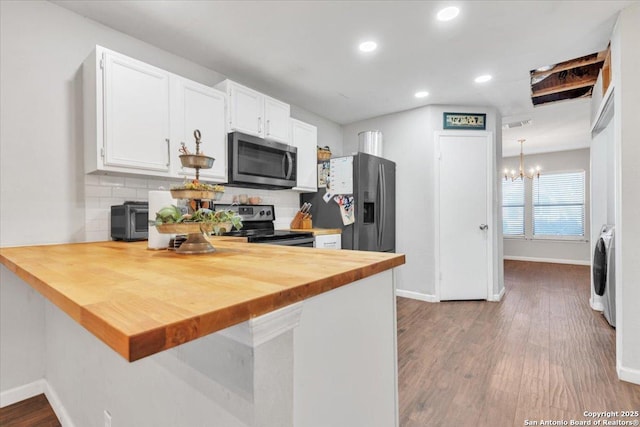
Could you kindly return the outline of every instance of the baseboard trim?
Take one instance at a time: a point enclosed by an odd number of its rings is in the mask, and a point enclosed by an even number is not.
[[[439,301],[435,296],[418,292],[399,289],[396,289],[396,296],[398,296],[423,301],[434,303]]]
[[[63,427],[75,427],[74,423],[72,422],[71,418],[62,403],[58,395],[48,382],[45,381],[45,394],[50,404],[62,426]]]
[[[495,302],[500,302],[505,293],[506,289],[505,290],[504,286],[498,294],[494,294],[488,301]]]
[[[0,393],[0,408],[2,408],[38,395],[45,393],[47,386],[45,379],[40,379],[33,382],[7,390]]]
[[[604,309],[603,304],[600,300],[596,301],[593,297],[589,299],[590,305],[590,306],[594,311],[598,311],[602,312]]]
[[[591,261],[562,259],[548,258],[527,257],[517,256],[503,256],[504,260],[522,261],[533,262],[552,263],[563,264],[580,265],[584,265],[589,266]]]
[[[618,376],[620,380],[640,385],[640,370],[628,368],[618,365],[617,370]]]
[[[5,407],[41,394],[45,395],[57,417],[63,427],[75,427],[70,417],[57,394],[45,379],[40,379],[33,382],[4,391],[0,395],[0,409]]]

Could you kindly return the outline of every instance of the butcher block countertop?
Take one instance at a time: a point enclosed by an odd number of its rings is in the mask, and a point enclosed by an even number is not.
[[[203,255],[180,255],[170,251],[147,250],[147,242],[128,243],[111,241],[104,242],[0,248],[0,262],[101,340],[129,361],[134,361],[333,289],[404,264],[405,255],[372,252],[342,251],[245,243],[222,239],[214,241],[217,252]]]

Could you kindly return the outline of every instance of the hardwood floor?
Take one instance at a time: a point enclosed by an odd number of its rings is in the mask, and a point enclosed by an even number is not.
[[[433,304],[398,297],[398,333],[400,427],[463,426],[509,427],[525,425],[525,420],[588,420],[582,414],[586,411],[607,411],[640,410],[640,386],[618,381],[615,369],[615,333],[600,314],[589,307],[589,267],[505,261],[506,293],[501,303],[473,301],[444,302]],[[0,409],[0,426],[61,426],[44,396],[38,396]],[[598,418],[612,422],[616,418]]]
[[[0,426],[7,427],[60,427],[61,425],[44,394],[41,394],[6,407],[0,409]]]
[[[590,269],[583,266],[505,261],[505,295],[500,303],[473,301],[442,302],[435,304],[398,297],[398,334],[400,427],[459,426],[524,426],[526,420],[587,420],[583,411],[607,411],[640,410],[640,386],[618,381],[615,369],[615,332],[600,314],[589,307]],[[625,420],[640,420],[632,417]]]

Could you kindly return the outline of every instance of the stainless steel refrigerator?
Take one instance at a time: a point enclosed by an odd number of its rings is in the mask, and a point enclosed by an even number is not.
[[[307,193],[300,196],[301,203],[308,202],[312,203],[311,211],[314,228],[342,228],[342,249],[348,249],[383,252],[395,252],[395,184],[396,166],[394,162],[386,159],[364,153],[358,153],[345,159],[352,158],[348,163],[353,165],[349,172],[352,183],[352,194],[354,198],[355,216],[355,223],[348,225],[343,225],[340,207],[333,199],[326,203],[323,197],[327,190],[321,187],[317,193]],[[330,187],[333,173],[330,172]]]

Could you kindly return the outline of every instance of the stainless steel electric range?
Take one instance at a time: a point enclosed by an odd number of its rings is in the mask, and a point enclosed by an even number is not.
[[[274,224],[275,216],[275,210],[273,205],[258,205],[214,204],[214,210],[232,210],[238,213],[242,218],[243,224],[243,228],[239,230],[233,230],[223,235],[245,237],[249,243],[259,243],[292,246],[313,247],[314,239],[313,234],[309,232],[288,231],[282,230],[275,230]]]

